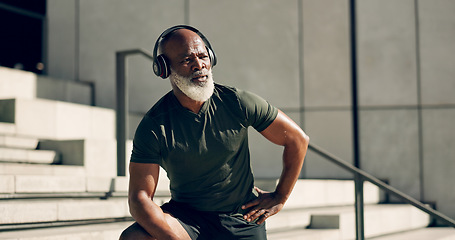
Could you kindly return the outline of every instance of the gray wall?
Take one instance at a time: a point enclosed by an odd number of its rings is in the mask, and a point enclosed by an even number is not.
[[[398,1],[390,0],[369,0],[358,2],[358,16],[359,103],[361,107],[360,116],[361,149],[362,167],[367,171],[374,172],[378,177],[388,179],[390,184],[407,191],[411,196],[420,198],[420,188],[421,184],[419,150],[418,75],[416,37],[416,21],[414,0],[402,0]],[[389,173],[393,168],[393,175]]]
[[[349,0],[234,0],[230,1],[186,0],[159,1],[143,0],[122,1],[118,0],[48,0],[49,35],[48,70],[51,76],[76,81],[93,81],[96,85],[96,102],[99,106],[113,108],[115,103],[115,51],[133,48],[143,48],[151,51],[158,35],[167,27],[183,23],[193,25],[202,31],[211,42],[220,62],[214,69],[215,81],[255,92],[283,110],[302,126],[311,137],[311,141],[349,162],[353,159],[352,142],[350,41]],[[455,0],[363,0],[357,2],[357,41],[361,167],[379,178],[388,180],[391,185],[423,201],[435,201],[444,213],[455,218],[455,191],[449,191],[455,178],[451,171],[455,166],[455,80]],[[169,83],[154,76],[149,61],[139,56],[129,58],[130,108],[132,112],[145,112],[157,100],[170,89]],[[272,146],[257,133],[251,131],[253,165],[256,177],[277,177],[281,170],[281,146]],[[302,176],[309,178],[351,178],[351,175],[309,152]]]

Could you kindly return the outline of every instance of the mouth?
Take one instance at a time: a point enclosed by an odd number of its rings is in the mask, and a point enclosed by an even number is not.
[[[208,77],[207,75],[197,75],[195,76],[191,79],[193,82],[206,82]]]

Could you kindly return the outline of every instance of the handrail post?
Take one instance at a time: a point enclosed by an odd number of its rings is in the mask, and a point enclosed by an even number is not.
[[[350,0],[349,7],[350,5],[350,31],[351,53],[351,80],[352,102],[352,116],[353,138],[353,163],[356,168],[360,168],[360,153],[359,120],[358,97],[358,92],[357,83],[358,79],[357,74],[357,54],[356,11],[356,0]],[[354,173],[355,187],[355,203],[356,225],[356,240],[364,240],[365,237],[364,232],[364,203],[363,184],[364,180],[362,176],[358,173]]]
[[[128,91],[127,74],[126,57],[129,55],[140,54],[152,61],[153,61],[153,55],[149,52],[143,49],[130,49],[132,50],[117,51],[116,54],[116,129],[117,151],[117,176],[126,176],[126,143],[128,132],[128,105]]]
[[[116,129],[117,151],[117,176],[126,176],[126,141],[127,129],[128,97],[128,92],[126,80],[126,54],[123,52],[117,52],[116,55]]]
[[[364,240],[365,235],[364,226],[364,180],[363,178],[360,174],[356,173],[354,174],[355,186],[355,210],[356,232],[356,239],[359,240]]]

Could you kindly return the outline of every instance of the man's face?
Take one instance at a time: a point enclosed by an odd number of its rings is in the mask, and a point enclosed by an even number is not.
[[[204,69],[211,70],[211,65],[209,56],[207,50],[203,41],[196,33],[190,30],[186,29],[180,29],[172,39],[166,44],[165,48],[166,56],[170,61],[172,69],[182,76],[187,77],[194,75],[194,72],[200,71]],[[202,75],[197,75],[192,77],[192,81],[196,83],[199,82],[203,82],[206,80],[206,76]]]
[[[171,72],[170,79],[173,85],[177,87],[187,96],[196,101],[205,101],[212,95],[214,86],[211,70],[211,63],[204,43],[198,35],[190,30],[182,29],[176,36],[167,43],[165,47],[166,51],[166,56],[169,60],[171,64]]]

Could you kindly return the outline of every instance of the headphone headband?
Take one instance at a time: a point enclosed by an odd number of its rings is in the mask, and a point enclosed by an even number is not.
[[[199,35],[203,41],[206,46],[207,51],[211,62],[211,67],[215,66],[217,61],[216,56],[212,48],[210,43],[200,31],[195,28],[191,26],[185,25],[177,25],[167,29],[161,33],[157,40],[156,40],[153,52],[153,60],[154,58],[153,67],[154,73],[164,79],[168,77],[170,73],[170,65],[167,60],[165,56],[161,54],[157,56],[158,48],[161,41],[163,39],[169,34],[179,29],[187,29],[192,31]]]

